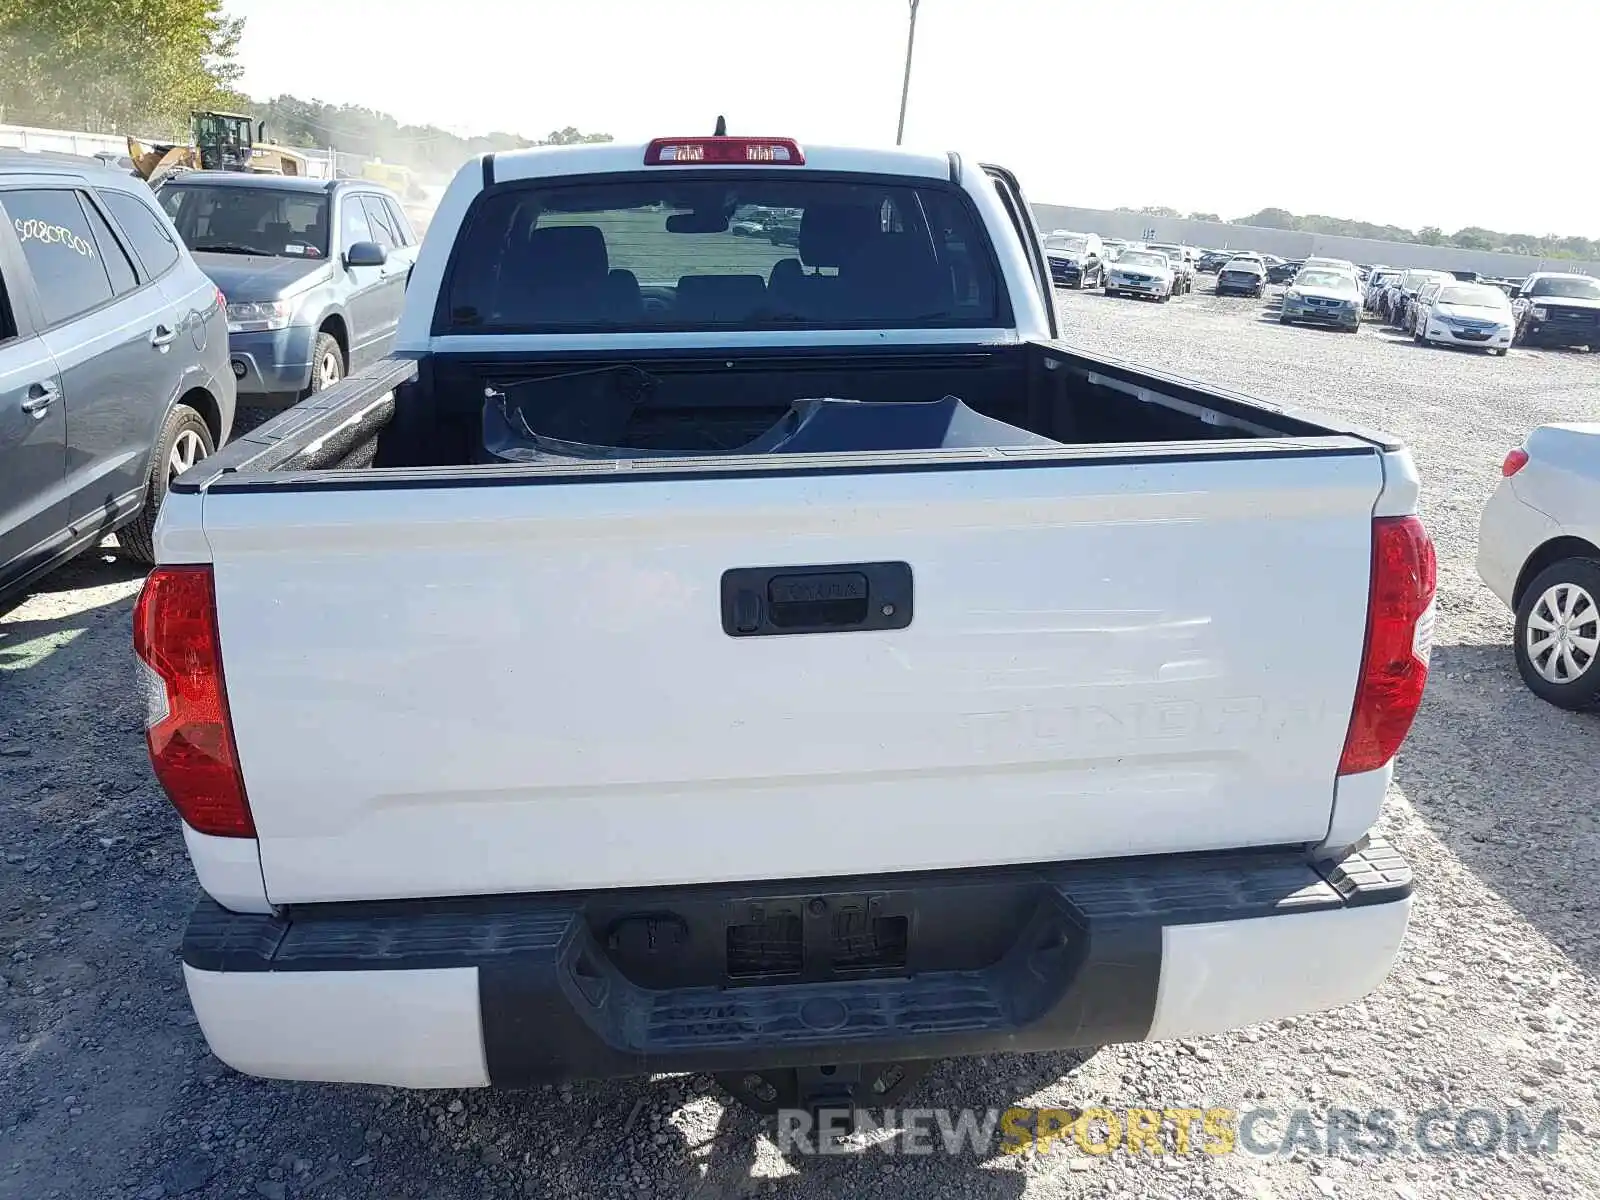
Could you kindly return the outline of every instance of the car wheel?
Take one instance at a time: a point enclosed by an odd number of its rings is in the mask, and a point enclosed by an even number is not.
[[[331,333],[322,332],[317,335],[313,351],[311,380],[307,394],[314,394],[332,387],[345,377],[347,367],[342,349]]]
[[[1280,315],[1278,320],[1281,325],[1287,326],[1292,324],[1291,319],[1286,315]]]
[[[1546,567],[1527,585],[1516,610],[1515,651],[1518,668],[1527,687],[1539,697],[1559,707],[1579,711],[1600,705],[1600,560],[1573,557]]]
[[[173,408],[164,424],[153,455],[146,487],[144,507],[133,521],[118,531],[119,545],[131,559],[149,565],[154,565],[153,531],[160,508],[172,481],[190,467],[214,453],[215,447],[210,429],[196,410],[180,403]]]

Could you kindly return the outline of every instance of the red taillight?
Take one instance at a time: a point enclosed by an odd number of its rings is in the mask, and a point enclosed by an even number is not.
[[[134,609],[134,647],[146,676],[148,696],[147,743],[155,775],[185,822],[198,832],[218,836],[255,837],[255,830],[245,794],[228,711],[217,627],[213,578],[210,566],[157,567],[148,577]]]
[[[745,164],[780,165],[804,165],[804,153],[792,138],[714,137],[657,138],[647,146],[644,161],[646,165],[722,165]]]
[[[1503,477],[1509,478],[1521,470],[1529,461],[1530,456],[1524,449],[1518,448],[1509,452],[1504,458],[1501,469]]]
[[[1427,677],[1435,612],[1436,558],[1433,543],[1417,516],[1378,518],[1373,522],[1373,545],[1365,651],[1339,773],[1352,774],[1378,769],[1393,759],[1410,728],[1421,701]]]

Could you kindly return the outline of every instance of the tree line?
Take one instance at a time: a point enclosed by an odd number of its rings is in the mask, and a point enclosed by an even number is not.
[[[0,121],[99,132],[168,135],[186,127],[189,109],[208,107],[229,94],[242,71],[236,57],[244,22],[225,15],[222,0],[0,0]]]
[[[244,21],[225,15],[223,0],[0,0],[0,123],[174,139],[187,136],[190,111],[209,109],[244,112],[266,123],[269,138],[289,145],[327,148],[401,163],[421,170],[450,171],[473,154],[539,145],[612,140],[609,134],[584,133],[569,125],[537,140],[502,132],[467,138],[430,125],[404,125],[393,116],[360,107],[280,96],[258,103],[236,91],[242,70],[237,58]]]
[[[451,173],[465,160],[477,154],[518,149],[536,145],[557,145],[612,141],[610,133],[584,133],[571,126],[554,130],[543,138],[530,139],[514,133],[500,132],[464,137],[432,125],[405,125],[389,114],[353,105],[335,105],[283,95],[259,103],[247,101],[247,111],[266,124],[268,139],[282,144],[330,149],[402,164],[422,172]]]
[[[1507,233],[1474,226],[1464,227],[1449,235],[1433,225],[1414,230],[1396,226],[1316,214],[1298,215],[1281,208],[1269,207],[1247,215],[1227,220],[1227,224],[1303,232],[1312,234],[1500,252],[1554,259],[1600,260],[1600,240],[1571,236]],[[1138,209],[1123,207],[1115,211],[1178,219],[1185,215],[1168,206],[1149,206]],[[1189,220],[1219,222],[1223,220],[1215,213],[1191,212],[1186,215]]]

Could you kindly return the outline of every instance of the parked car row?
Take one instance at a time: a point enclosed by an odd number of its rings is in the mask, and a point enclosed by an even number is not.
[[[1253,251],[1200,250],[1173,243],[1132,243],[1105,240],[1094,234],[1057,230],[1042,239],[1054,283],[1074,289],[1104,285],[1108,295],[1131,295],[1165,300],[1192,290],[1197,273],[1216,274],[1215,295],[1263,298],[1269,284],[1285,286],[1279,322],[1317,324],[1358,332],[1364,310],[1422,344],[1451,345],[1501,355],[1512,345],[1600,349],[1600,280],[1584,275],[1542,272],[1520,279],[1487,278],[1472,270],[1402,269],[1318,256],[1289,260]]]
[[[1419,343],[1463,345],[1501,354],[1513,346],[1600,349],[1600,280],[1584,275],[1541,271],[1520,280],[1487,280],[1464,282],[1455,272],[1415,269],[1396,273],[1378,272],[1367,292],[1366,308],[1392,327],[1412,335]]]
[[[1053,284],[1070,288],[1104,287],[1107,295],[1137,295],[1162,301],[1192,291],[1197,270],[1195,249],[1175,244],[1131,243],[1116,239],[1106,240],[1095,234],[1057,230],[1043,236],[1042,241]]]

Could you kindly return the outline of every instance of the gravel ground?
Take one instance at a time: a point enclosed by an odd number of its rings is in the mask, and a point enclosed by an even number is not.
[[[1187,1043],[1109,1047],[1092,1056],[1020,1056],[941,1065],[906,1102],[918,1106],[1085,1105],[1395,1109],[1402,1127],[1431,1106],[1559,1108],[1564,1120],[1554,1154],[1390,1153],[1091,1156],[1075,1153],[915,1158],[888,1152],[895,1140],[855,1139],[836,1157],[781,1156],[760,1120],[723,1103],[704,1077],[589,1085],[519,1094],[437,1093],[271,1083],[239,1077],[211,1059],[187,1009],[176,952],[194,886],[173,816],[148,775],[128,649],[128,617],[140,575],[109,549],[72,564],[0,618],[0,1197],[219,1197],[746,1196],[1506,1197],[1600,1195],[1600,1046],[1595,1015],[1600,842],[1593,801],[1600,751],[1600,719],[1562,713],[1533,699],[1516,678],[1509,647],[1510,619],[1472,572],[1476,522],[1502,456],[1533,424],[1557,418],[1600,419],[1600,358],[1517,351],[1504,360],[1418,347],[1369,325],[1357,336],[1277,326],[1270,302],[1216,298],[1203,291],[1166,305],[1064,294],[1067,340],[1272,399],[1323,408],[1405,436],[1424,476],[1423,510],[1440,548],[1440,624],[1428,699],[1400,761],[1384,824],[1419,874],[1415,915],[1398,967],[1377,994],[1353,1008]]]

